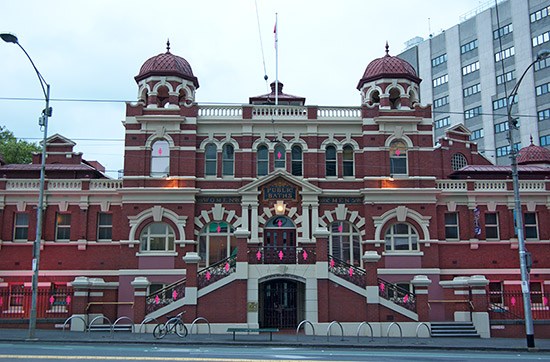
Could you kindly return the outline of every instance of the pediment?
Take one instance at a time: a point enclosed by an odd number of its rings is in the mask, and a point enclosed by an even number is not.
[[[241,195],[249,193],[257,194],[264,188],[267,186],[275,186],[294,185],[299,193],[304,194],[316,194],[320,195],[323,191],[321,189],[302,179],[292,175],[284,170],[279,169],[248,184],[240,188],[238,191]]]

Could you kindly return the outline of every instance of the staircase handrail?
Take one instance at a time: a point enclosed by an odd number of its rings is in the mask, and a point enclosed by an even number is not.
[[[171,284],[151,294],[146,297],[146,302],[147,314],[148,314],[168,304],[169,304],[177,299],[181,299],[185,294],[185,290],[186,278],[183,278]],[[178,289],[180,293],[175,290]]]
[[[488,305],[488,310],[491,312],[496,313],[495,309],[498,309],[498,312],[502,312],[502,313],[510,315],[514,317],[514,319],[524,319],[524,317],[517,314],[511,311],[505,307],[503,303],[497,303],[489,302]]]
[[[198,290],[214,282],[223,278],[236,271],[236,255],[232,255],[209,266],[200,270],[197,274],[198,284]]]
[[[385,299],[393,302],[411,311],[416,313],[416,297],[415,293],[409,291],[393,283],[384,280],[378,277],[379,296]],[[394,296],[390,298],[388,291],[388,288],[391,288],[394,292]]]
[[[329,254],[328,256],[329,262],[328,267],[330,272],[352,283],[361,287],[366,287],[366,279],[367,271],[359,267],[350,264],[344,261]]]

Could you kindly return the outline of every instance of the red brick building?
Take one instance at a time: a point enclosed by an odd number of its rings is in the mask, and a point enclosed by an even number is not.
[[[107,178],[101,165],[73,152],[73,142],[57,134],[47,142],[45,214],[41,252],[39,326],[51,326],[73,315],[86,317],[104,316],[112,322],[124,315],[139,323],[147,317],[160,320],[185,309],[185,323],[205,317],[215,333],[224,333],[229,326],[296,328],[301,320],[309,320],[322,335],[331,321],[341,322],[346,334],[355,334],[360,322],[369,321],[376,335],[385,335],[389,324],[398,321],[405,335],[413,336],[419,322],[471,321],[481,337],[522,335],[520,277],[510,167],[492,165],[469,139],[470,131],[462,125],[452,127],[434,148],[430,106],[418,104],[419,79],[410,64],[388,54],[369,63],[357,86],[362,101],[355,107],[307,106],[305,98],[284,93],[282,82],[272,85],[272,93],[253,97],[244,105],[199,105],[194,100],[200,84],[187,61],[169,51],[146,60],[136,78],[139,99],[126,110],[124,176],[120,181]],[[40,155],[29,165],[4,165],[0,166],[0,323],[23,324],[28,317],[32,242],[35,237]],[[521,150],[519,172],[527,248],[532,254],[531,285],[537,336],[549,318],[546,287],[550,282],[549,240],[550,151],[532,144]],[[275,86],[279,97],[275,107]]]

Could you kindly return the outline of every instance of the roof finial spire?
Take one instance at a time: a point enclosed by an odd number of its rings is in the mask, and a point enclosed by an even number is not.
[[[386,41],[385,50],[386,48],[385,52],[386,50],[386,56],[389,56],[389,48],[388,41]]]
[[[168,37],[167,44],[167,51],[169,54],[170,48],[170,42]]]
[[[533,144],[533,137],[534,136],[530,135],[530,142],[532,146]]]

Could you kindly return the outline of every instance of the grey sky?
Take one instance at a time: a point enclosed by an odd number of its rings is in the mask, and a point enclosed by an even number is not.
[[[255,0],[151,1],[75,1],[31,1],[21,0],[16,2],[0,1],[0,32],[10,32],[15,34],[51,87],[51,98],[102,100],[106,99],[136,101],[138,89],[133,78],[148,58],[166,51],[166,39],[170,38],[171,52],[185,58],[191,65],[200,85],[197,94],[197,102],[232,103],[247,103],[250,96],[266,93],[255,4]],[[434,34],[459,23],[459,17],[486,1],[470,0],[455,1],[435,0],[382,2],[367,0],[257,0],[265,58],[270,83],[275,79],[274,25],[276,11],[279,19],[279,78],[285,85],[285,92],[306,97],[307,104],[358,106],[361,98],[355,87],[369,62],[384,55],[384,42],[389,41],[391,56],[404,50],[404,42],[415,36],[428,37],[428,17]],[[77,142],[76,150],[83,152],[85,159],[98,161],[111,171],[123,168],[123,148],[125,103],[79,102],[54,102],[48,134],[59,133]],[[0,125],[5,125],[19,137],[36,142],[42,135],[36,122],[44,105],[43,101],[18,101],[1,99],[8,97],[43,98],[39,83],[29,62],[17,46],[1,42],[0,46]],[[109,172],[115,178],[117,172]]]

